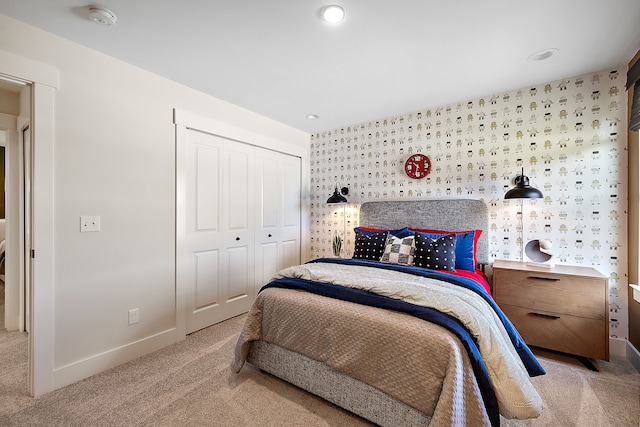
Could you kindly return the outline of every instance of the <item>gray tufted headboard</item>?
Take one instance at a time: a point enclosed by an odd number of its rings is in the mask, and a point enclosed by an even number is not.
[[[477,253],[478,262],[482,264],[489,264],[488,237],[488,210],[484,201],[472,199],[433,199],[432,200],[386,201],[365,202],[361,205],[359,222],[361,226],[385,229],[397,229],[405,227],[422,228],[457,231],[477,229],[483,230],[478,242]]]

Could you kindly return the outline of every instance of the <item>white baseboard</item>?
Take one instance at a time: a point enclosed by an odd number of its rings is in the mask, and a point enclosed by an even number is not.
[[[182,340],[184,336],[178,338],[176,329],[171,329],[138,341],[68,365],[54,369],[54,385],[55,389],[61,388],[96,374],[170,345]],[[610,356],[627,358],[640,373],[640,353],[628,340],[616,338],[610,338]]]
[[[105,352],[64,366],[53,369],[54,389],[61,388],[101,372],[155,351],[184,339],[184,336],[179,337],[175,328],[154,335]]]
[[[640,352],[635,347],[632,343],[625,339],[615,338],[610,338],[610,356],[615,357],[621,357],[626,358],[640,373]]]
[[[610,337],[609,342],[609,350],[610,356],[620,357],[627,358],[627,347],[628,341],[624,339]]]
[[[640,372],[640,353],[631,342],[627,341],[627,358],[634,367],[635,367],[638,372]]]

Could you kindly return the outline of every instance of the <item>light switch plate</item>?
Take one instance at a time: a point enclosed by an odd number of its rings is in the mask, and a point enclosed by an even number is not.
[[[80,216],[80,232],[100,232],[100,216]]]
[[[136,308],[128,311],[128,317],[129,325],[135,324],[139,322],[139,310],[140,309]]]

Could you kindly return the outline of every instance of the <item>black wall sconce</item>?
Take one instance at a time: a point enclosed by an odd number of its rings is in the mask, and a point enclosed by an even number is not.
[[[514,179],[515,187],[508,190],[504,197],[506,199],[522,199],[539,198],[543,198],[541,191],[533,187],[529,183],[529,178],[524,175],[523,168],[521,174]]]
[[[520,247],[520,259],[524,262],[525,247],[524,240],[525,236],[524,225],[524,199],[530,199],[543,198],[543,195],[541,191],[531,186],[529,182],[529,178],[525,175],[522,167],[521,175],[517,176],[514,181],[515,186],[506,192],[504,199],[520,199],[520,213],[519,217],[520,235],[521,244]]]
[[[340,190],[340,194],[338,188],[339,186],[337,182],[335,188],[333,195],[331,195],[328,199],[326,203],[329,204],[346,203],[348,202],[345,196],[349,194],[349,191],[347,187],[342,187]]]

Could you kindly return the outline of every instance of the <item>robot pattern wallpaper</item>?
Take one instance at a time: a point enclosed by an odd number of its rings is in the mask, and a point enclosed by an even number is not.
[[[496,259],[523,260],[522,245],[534,239],[551,241],[554,263],[592,267],[609,277],[610,333],[612,337],[627,338],[627,313],[627,98],[625,90],[626,66],[454,103],[324,131],[311,135],[311,254],[313,258],[331,256],[334,235],[344,237],[341,257],[351,257],[360,203],[372,200],[396,200],[438,198],[472,198],[484,200],[488,207],[490,262]],[[528,177],[531,185],[542,192],[543,199],[505,200],[504,195],[514,184],[515,177],[523,173]],[[413,179],[405,171],[405,161],[415,153],[429,156],[430,172],[425,176]],[[325,202],[337,186],[348,188],[347,205],[332,205]]]

